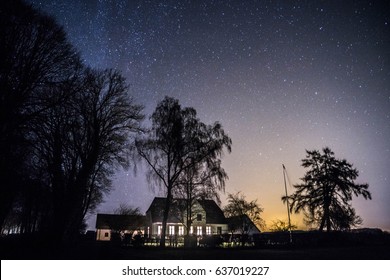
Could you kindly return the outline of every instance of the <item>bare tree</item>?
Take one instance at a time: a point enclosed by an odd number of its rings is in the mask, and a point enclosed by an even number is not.
[[[166,225],[171,204],[172,204],[174,191],[179,187],[180,181],[186,172],[205,162],[207,167],[211,166],[211,162],[221,157],[224,149],[231,150],[231,140],[225,133],[219,123],[211,125],[206,125],[197,119],[195,109],[191,108],[182,109],[177,99],[166,97],[158,105],[151,117],[152,123],[152,128],[146,137],[142,139],[138,139],[136,143],[138,154],[146,163],[149,168],[148,176],[149,180],[156,182],[165,189],[167,197],[164,211],[160,246],[165,246]]]
[[[257,200],[247,201],[244,195],[238,192],[234,194],[228,194],[228,203],[223,209],[225,216],[231,220],[229,227],[232,232],[237,231],[241,232],[241,242],[243,246],[245,241],[243,238],[253,229],[253,224],[260,229],[264,227],[265,223],[261,216],[263,209],[257,202]]]
[[[0,70],[0,178],[0,226],[12,208],[19,215],[21,231],[54,231],[60,239],[72,237],[82,225],[86,213],[94,208],[102,199],[103,193],[110,191],[110,176],[118,166],[128,166],[128,150],[132,143],[132,133],[140,130],[141,112],[142,107],[135,104],[128,94],[125,79],[117,72],[112,70],[96,71],[83,67],[77,52],[67,41],[65,32],[53,19],[19,0],[14,1],[4,0],[0,5],[0,59],[2,63]]]
[[[290,227],[287,221],[282,220],[278,219],[273,221],[272,220],[272,224],[269,230],[273,232],[286,232],[288,231],[297,229],[297,226],[293,224]]]
[[[47,208],[42,224],[42,228],[49,227],[54,229],[60,238],[69,238],[77,232],[87,212],[94,209],[102,199],[102,195],[110,190],[110,177],[117,166],[127,167],[129,162],[128,152],[132,144],[132,133],[139,131],[142,118],[141,111],[142,107],[134,104],[132,98],[128,95],[125,80],[118,72],[112,70],[98,71],[87,69],[84,75],[80,80],[81,87],[73,88],[73,95],[59,106],[53,107],[40,121],[35,123],[33,133],[31,137],[35,143],[34,150],[37,156],[37,165],[41,170],[45,170],[46,188],[49,198]],[[72,88],[67,90],[72,92]]]
[[[15,202],[15,198],[19,195],[23,187],[31,183],[29,164],[32,154],[28,137],[30,132],[30,123],[40,116],[44,112],[55,105],[53,100],[61,102],[63,98],[50,99],[43,93],[48,87],[55,88],[71,81],[82,66],[77,52],[68,42],[62,28],[51,18],[37,11],[30,6],[19,0],[5,0],[0,3],[0,59],[1,63],[0,72],[0,182],[0,227]]]
[[[120,206],[114,210],[114,214],[121,215],[131,215],[140,216],[142,215],[139,207],[137,207],[135,208],[129,205],[124,204],[120,204]]]
[[[185,203],[179,204],[182,208],[182,216],[185,218],[183,224],[187,229],[186,233],[188,236],[190,232],[189,230],[193,222],[196,218],[192,210],[197,200],[209,199],[214,200],[219,204],[221,203],[219,193],[220,192],[225,190],[225,182],[228,178],[227,174],[221,165],[221,160],[217,158],[210,159],[206,162],[202,162],[194,165],[190,168],[184,171],[179,180],[178,187],[174,189],[174,197],[184,199]]]

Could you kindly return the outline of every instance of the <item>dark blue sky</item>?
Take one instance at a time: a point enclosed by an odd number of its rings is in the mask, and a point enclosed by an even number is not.
[[[390,228],[390,193],[389,178],[390,156],[390,6],[388,1],[112,1],[56,1],[30,1],[37,7],[54,16],[65,29],[71,42],[79,49],[87,65],[99,68],[116,68],[121,70],[130,85],[130,92],[138,103],[145,105],[145,113],[150,114],[161,99],[166,95],[178,98],[183,106],[195,107],[202,121],[209,123],[220,121],[233,141],[233,153],[224,157],[223,164],[230,178],[226,188],[227,192],[241,191],[250,199],[257,199],[265,209],[264,216],[268,225],[277,218],[286,219],[285,207],[280,200],[283,190],[282,163],[286,164],[292,184],[298,183],[304,172],[299,161],[305,157],[305,149],[320,149],[328,145],[339,158],[345,158],[361,172],[357,181],[370,183],[373,201],[354,199],[353,205],[364,220],[364,226]],[[114,181],[115,188],[99,208],[99,212],[110,212],[122,202],[138,207],[145,211],[156,193],[147,183],[141,168],[135,177],[132,171],[119,171]],[[293,221],[303,227],[301,216],[292,216]]]

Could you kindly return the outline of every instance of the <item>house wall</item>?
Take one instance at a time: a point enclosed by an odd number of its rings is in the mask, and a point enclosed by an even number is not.
[[[169,236],[170,234],[170,226],[174,226],[174,235],[179,235],[179,227],[183,226],[183,224],[179,223],[167,223],[166,234],[166,236]],[[158,236],[158,227],[161,227],[161,231],[162,229],[162,223],[153,223],[151,227],[150,228],[150,233],[151,237],[156,236]],[[183,236],[185,233],[185,227],[184,229],[184,233]]]
[[[260,234],[262,232],[258,230],[257,227],[251,227],[247,232],[248,235]],[[232,232],[233,231],[229,231],[229,233],[231,233],[239,235],[243,232],[239,229],[236,230]]]
[[[209,224],[201,223],[199,220],[197,223],[193,223],[193,235],[197,235],[197,227],[201,226],[202,230],[202,236],[207,235],[208,235],[207,231],[207,227],[211,227],[211,231],[209,235],[211,235],[224,234],[229,233],[227,224]],[[183,224],[179,223],[174,224],[172,223],[168,223],[167,226],[166,232],[166,236],[170,236],[169,228],[170,226],[174,226],[174,235],[180,236],[179,231],[179,227],[183,226]],[[156,223],[152,224],[150,233],[151,237],[155,237],[158,236],[158,228],[159,226],[163,227],[161,223]],[[183,235],[186,235],[186,229],[184,226],[184,231]],[[219,226],[221,228],[221,232],[218,231]]]
[[[196,227],[199,226],[205,226],[206,224],[206,212],[201,205],[197,202],[196,202],[193,207],[192,210],[192,226]],[[201,220],[198,220],[198,215],[201,215]]]
[[[112,236],[111,231],[110,229],[97,229],[96,240],[101,241],[110,241]],[[120,232],[120,234],[122,237],[126,234],[132,234],[133,236],[137,234],[138,234],[144,235],[145,232],[143,228],[142,228],[138,230],[125,230]]]
[[[202,231],[201,235],[203,236],[209,233],[212,235],[216,235],[220,233],[223,234],[228,233],[228,224],[206,224],[207,215],[206,212],[199,202],[195,202],[192,208],[192,220],[193,234],[197,236],[198,230],[197,232],[197,227],[201,227]],[[152,224],[147,224],[150,228],[149,237],[158,237],[158,227],[163,225],[161,221],[160,221]],[[169,226],[174,226],[174,235],[180,236],[179,231],[179,227],[184,225],[181,223],[167,223],[166,236],[170,237]],[[147,212],[146,215],[148,221],[151,221],[152,219],[150,212]],[[186,235],[187,231],[186,227],[184,227],[183,235]],[[207,227],[211,227],[211,230],[209,231],[206,230]],[[218,227],[222,228],[219,233]],[[198,217],[200,214],[199,219]]]
[[[153,223],[151,227],[151,231],[150,232],[151,236],[157,236],[158,234],[158,227],[163,225],[160,223]]]
[[[212,232],[211,233],[212,235],[223,234],[229,233],[228,225],[226,224],[210,224],[211,228]],[[218,231],[219,226],[221,228],[221,232]],[[207,225],[205,226],[209,226],[209,224]]]
[[[98,241],[110,241],[111,239],[111,230],[107,229],[97,229],[97,233],[96,238]]]

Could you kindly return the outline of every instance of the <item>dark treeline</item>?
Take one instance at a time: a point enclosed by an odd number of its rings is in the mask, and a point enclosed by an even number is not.
[[[110,176],[116,167],[128,165],[128,149],[132,144],[132,134],[140,129],[141,113],[142,107],[135,104],[129,95],[126,82],[119,72],[112,70],[98,70],[90,69],[83,64],[77,51],[68,41],[64,30],[50,17],[21,1],[3,1],[0,5],[0,161],[0,224],[2,233],[16,228],[20,233],[50,233],[58,242],[71,238],[83,228],[85,215],[101,202],[103,194],[110,190]]]

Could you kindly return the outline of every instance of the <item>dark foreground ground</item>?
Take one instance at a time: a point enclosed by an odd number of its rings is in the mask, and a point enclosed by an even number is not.
[[[193,249],[185,248],[167,248],[163,249],[159,248],[108,248],[104,246],[100,246],[97,250],[94,256],[111,259],[182,259],[186,260],[209,259],[215,260],[222,259],[236,259],[240,260],[251,259],[265,259],[284,260],[288,259],[303,260],[317,259],[321,260],[332,259],[390,259],[390,246],[371,246],[349,247],[307,248],[245,248],[197,248]]]
[[[56,259],[74,260],[81,259],[95,260],[104,259],[108,259],[119,260],[124,259],[149,260],[158,260],[162,259],[167,260],[202,260],[206,259],[219,260],[240,259],[238,260],[253,259],[276,260],[384,260],[390,260],[390,244],[385,244],[346,246],[336,246],[328,245],[313,247],[300,248],[296,246],[277,246],[261,248],[250,247],[244,248],[185,248],[131,247],[117,246],[113,245],[108,242],[83,242],[77,244],[56,248],[35,244],[27,246],[25,245],[21,246],[13,244],[2,244],[0,255],[1,259],[41,259],[45,260]]]
[[[207,247],[183,248],[170,247],[162,248],[155,246],[140,246],[144,243],[133,242],[127,243],[120,241],[95,241],[96,236],[81,235],[69,243],[60,245],[55,242],[47,241],[54,236],[30,235],[10,235],[0,237],[0,259],[39,259],[48,260],[52,259],[67,260],[104,260],[108,259],[117,260],[125,259],[144,260],[177,260],[203,260],[207,259],[216,260],[248,260],[252,259],[279,260],[390,260],[390,234],[377,229],[369,229],[356,232],[333,232],[329,233],[315,232],[294,232],[292,236],[293,241],[290,245],[288,233],[262,233],[255,238],[252,247],[224,247],[232,243],[215,243],[215,237],[209,237],[199,241],[199,245]]]

